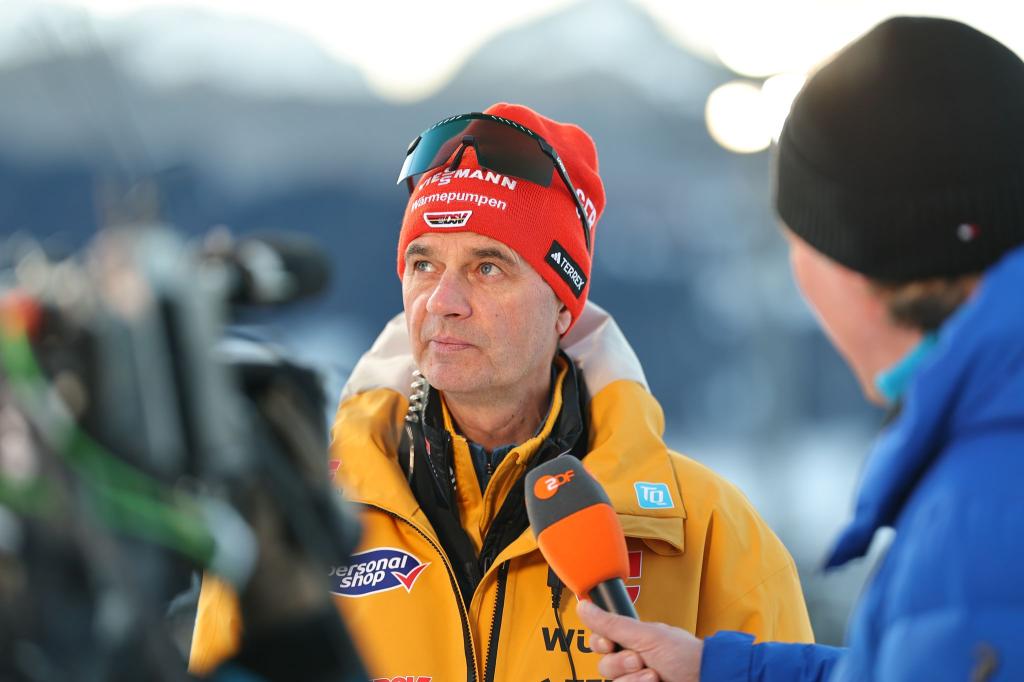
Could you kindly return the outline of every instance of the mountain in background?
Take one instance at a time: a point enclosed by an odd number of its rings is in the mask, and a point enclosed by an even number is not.
[[[193,235],[221,223],[239,231],[296,229],[318,238],[335,263],[334,286],[324,299],[290,314],[309,323],[345,319],[354,348],[362,347],[401,304],[393,249],[406,193],[394,183],[408,141],[431,123],[453,113],[481,109],[495,101],[521,102],[557,119],[581,123],[596,140],[609,204],[598,226],[592,297],[614,313],[641,357],[673,432],[714,431],[726,424],[733,433],[773,435],[814,413],[866,417],[850,377],[823,343],[797,299],[769,207],[766,157],[730,155],[710,140],[703,125],[703,104],[709,92],[732,74],[679,49],[646,13],[624,0],[594,0],[505,32],[474,54],[446,87],[426,100],[402,106],[377,99],[353,67],[335,62],[295,33],[254,22],[233,23],[197,10],[149,10],[101,30],[105,48],[87,42],[66,53],[57,51],[0,71],[0,92],[7,93],[0,115],[0,224],[4,232],[60,233],[67,249],[84,244],[100,218],[94,200],[102,188],[146,181],[160,187],[164,219]],[[202,78],[168,77],[162,61],[209,65]]]

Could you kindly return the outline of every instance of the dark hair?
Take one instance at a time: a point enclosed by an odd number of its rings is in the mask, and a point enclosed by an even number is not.
[[[980,272],[957,276],[932,278],[905,283],[892,283],[872,280],[873,287],[886,303],[890,317],[896,324],[928,332],[937,330],[959,307],[973,292],[980,278]]]

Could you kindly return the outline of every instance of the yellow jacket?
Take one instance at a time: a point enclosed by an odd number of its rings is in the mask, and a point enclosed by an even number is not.
[[[331,443],[338,480],[348,498],[362,510],[363,537],[350,568],[332,568],[331,582],[336,602],[374,680],[409,682],[571,680],[570,654],[579,680],[598,680],[598,658],[586,646],[587,633],[578,622],[571,593],[557,600],[562,628],[556,622],[547,567],[529,529],[503,549],[484,574],[469,603],[463,603],[449,561],[397,462],[400,429],[409,403],[396,384],[409,368],[400,337],[405,323],[398,318],[389,327],[353,373],[339,409]],[[627,536],[631,573],[627,583],[641,619],[669,623],[704,637],[721,630],[745,630],[761,640],[812,642],[813,638],[795,566],[786,549],[736,488],[694,460],[668,450],[662,439],[664,415],[647,389],[637,361],[612,320],[596,306],[590,305],[563,346],[582,372],[592,396],[589,406],[589,448],[584,465],[606,489]],[[453,433],[456,488],[461,522],[477,550],[501,502],[551,429],[561,408],[561,391],[555,391],[551,414],[541,433],[506,455],[482,496],[464,439]],[[217,580],[206,578],[201,595],[191,658],[192,671],[204,673],[237,649],[240,625],[235,597]]]

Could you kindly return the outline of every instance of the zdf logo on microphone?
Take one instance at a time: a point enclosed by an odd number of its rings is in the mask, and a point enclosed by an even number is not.
[[[575,472],[572,468],[560,474],[544,476],[538,479],[534,485],[534,493],[537,498],[545,500],[550,498],[556,494],[560,487],[568,483],[573,479]]]

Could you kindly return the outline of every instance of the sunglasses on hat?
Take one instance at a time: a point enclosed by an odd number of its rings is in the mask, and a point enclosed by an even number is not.
[[[415,188],[413,177],[442,166],[454,155],[450,168],[456,169],[466,148],[473,147],[480,165],[495,172],[520,178],[545,187],[551,186],[552,170],[557,172],[575,202],[582,223],[587,251],[591,251],[590,229],[585,210],[562,162],[552,146],[538,134],[514,121],[484,113],[474,112],[447,118],[431,126],[410,143],[397,183],[406,181],[411,195]]]

